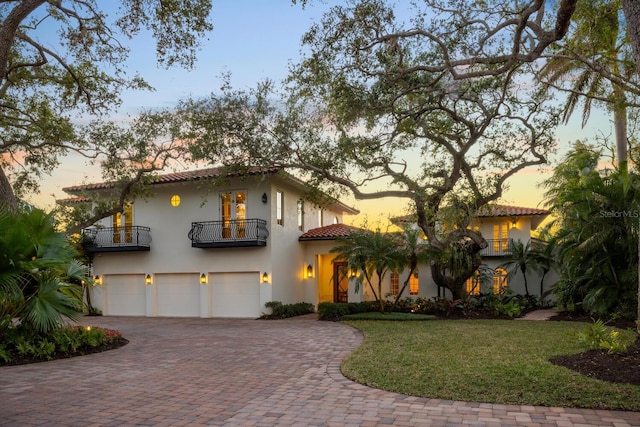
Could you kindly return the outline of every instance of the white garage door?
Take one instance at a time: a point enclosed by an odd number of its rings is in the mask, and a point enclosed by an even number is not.
[[[106,309],[103,314],[112,315],[137,316],[144,316],[146,313],[146,293],[143,274],[133,274],[131,275],[106,275],[103,279],[103,291],[106,295]]]
[[[157,315],[169,317],[199,317],[200,313],[200,304],[199,275],[195,274],[156,274],[154,278],[157,294]]]
[[[212,273],[210,276],[210,281],[212,293],[212,311],[214,317],[233,317],[256,318],[260,316],[262,311],[260,305],[260,291],[259,272],[252,273]]]

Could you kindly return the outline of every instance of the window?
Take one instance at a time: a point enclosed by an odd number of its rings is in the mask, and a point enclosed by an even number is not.
[[[122,212],[118,212],[112,216],[113,238],[113,243],[121,244],[122,243],[133,243],[133,206],[130,202],[124,205]]]
[[[418,271],[416,270],[410,277],[409,281],[410,295],[418,295],[419,289],[419,282]]]
[[[283,192],[277,190],[276,195],[276,220],[278,225],[284,226],[283,211]]]
[[[468,295],[479,295],[480,293],[480,276],[478,272],[476,271],[466,282],[466,290]]]
[[[298,230],[303,231],[304,231],[304,201],[302,200],[298,200],[297,205],[297,222]]]
[[[507,290],[508,285],[507,278],[507,271],[501,268],[497,268],[494,272],[493,279],[493,290],[494,294],[505,294]]]
[[[175,194],[171,196],[170,200],[171,206],[176,207],[180,205],[181,201],[181,199],[179,195]]]
[[[339,220],[337,216],[334,216],[333,223],[334,224],[339,224]]]
[[[324,222],[323,219],[324,215],[323,210],[322,208],[319,208],[318,215],[318,226],[321,227],[322,227]]]
[[[246,228],[246,191],[229,191],[220,194],[221,203],[220,206],[220,217],[222,221],[222,238],[229,239],[245,238]]]
[[[390,294],[393,295],[398,295],[399,291],[399,282],[400,282],[399,278],[399,274],[396,272],[391,272],[390,277]]]
[[[495,224],[493,227],[493,250],[495,254],[500,254],[508,252],[508,230],[509,226],[508,221],[500,224]]]

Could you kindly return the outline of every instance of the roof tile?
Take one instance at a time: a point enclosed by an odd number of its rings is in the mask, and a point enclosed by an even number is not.
[[[344,224],[333,224],[326,226],[320,227],[309,230],[300,236],[298,240],[333,240],[342,237],[348,237],[350,233],[360,231],[363,229]]]

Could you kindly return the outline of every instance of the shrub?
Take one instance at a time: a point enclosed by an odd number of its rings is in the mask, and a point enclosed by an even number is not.
[[[315,312],[313,304],[304,302],[302,302],[291,304],[283,304],[279,301],[270,301],[265,303],[265,307],[271,309],[272,311],[271,315],[263,315],[262,318],[277,318],[279,319],[292,317],[307,314],[313,313]]]
[[[341,303],[323,302],[318,305],[319,320],[339,320],[343,317],[349,314],[354,314],[378,311],[380,310],[378,301],[362,301],[364,302]]]
[[[33,329],[23,325],[7,330],[0,348],[0,360],[5,364],[42,360],[50,360],[54,358],[69,357],[94,352],[96,348],[113,346],[122,342],[123,338],[119,331],[96,327],[67,326],[54,330],[49,333],[38,333]]]
[[[584,331],[578,333],[577,336],[580,343],[584,346],[590,349],[606,349],[608,353],[622,353],[626,351],[631,343],[622,337],[618,331],[608,327],[599,319],[590,324]]]

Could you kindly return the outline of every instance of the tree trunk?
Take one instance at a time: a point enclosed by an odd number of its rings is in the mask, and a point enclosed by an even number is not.
[[[636,65],[636,70],[640,75],[640,2],[636,0],[623,0],[622,5],[627,23],[627,29]],[[640,331],[640,271],[638,277],[638,308],[636,324],[637,326],[637,330]],[[640,270],[640,232],[639,235],[638,246],[639,268]]]
[[[16,198],[11,185],[2,167],[0,167],[0,210],[17,210],[17,198]]]

